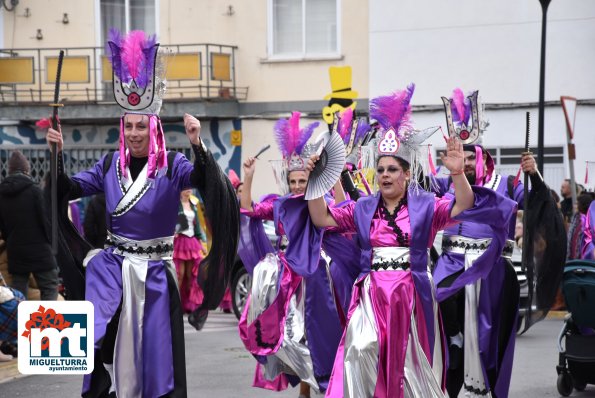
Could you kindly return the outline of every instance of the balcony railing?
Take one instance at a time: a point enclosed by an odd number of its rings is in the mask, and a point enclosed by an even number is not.
[[[235,52],[238,47],[218,44],[179,44],[159,47],[166,64],[167,89],[165,98],[170,100],[199,99],[229,99],[246,100],[249,88],[236,86],[236,71]],[[46,48],[42,49],[0,49],[0,104],[17,104],[47,102],[53,100],[58,54],[61,48]],[[60,96],[69,102],[94,103],[106,103],[113,102],[112,89],[112,70],[104,49],[99,47],[64,48],[65,54],[62,71]]]

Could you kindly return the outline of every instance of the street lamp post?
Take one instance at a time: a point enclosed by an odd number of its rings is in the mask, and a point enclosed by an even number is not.
[[[538,116],[538,149],[537,166],[542,175],[544,175],[544,102],[545,80],[546,41],[546,32],[547,10],[551,0],[539,0],[542,8],[542,23],[541,46],[540,74],[539,93]]]

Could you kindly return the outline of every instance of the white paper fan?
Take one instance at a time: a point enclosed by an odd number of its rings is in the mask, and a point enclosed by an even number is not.
[[[338,180],[344,167],[346,154],[343,141],[337,133],[324,132],[319,137],[316,142],[320,158],[309,176],[307,188],[306,187],[305,199],[310,200],[318,198],[329,192]]]

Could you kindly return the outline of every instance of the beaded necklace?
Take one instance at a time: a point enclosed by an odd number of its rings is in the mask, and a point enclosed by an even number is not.
[[[400,247],[409,247],[409,233],[404,233],[398,225],[396,221],[397,216],[402,207],[407,206],[407,195],[404,195],[397,205],[392,215],[381,200],[379,209],[381,217],[385,220],[395,233],[397,237],[397,241]]]

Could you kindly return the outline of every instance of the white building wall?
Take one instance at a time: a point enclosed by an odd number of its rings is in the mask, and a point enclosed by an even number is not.
[[[541,29],[541,7],[538,1],[525,1],[505,0],[494,2],[479,2],[472,0],[426,0],[423,4],[414,0],[376,0],[370,2],[370,80],[369,84],[370,98],[404,87],[410,82],[417,83],[412,105],[441,105],[440,96],[450,96],[454,88],[459,87],[467,92],[478,88],[485,104],[508,104],[537,103],[539,94],[539,72]],[[595,59],[595,2],[588,0],[559,1],[553,0],[548,9],[545,101],[559,101],[560,95],[570,95],[582,100],[595,100],[595,75],[592,71]],[[488,146],[519,147],[524,145],[525,111],[530,110],[532,118],[532,147],[537,146],[537,107],[529,108],[491,110],[485,111],[490,123],[484,142]],[[575,142],[577,149],[575,168],[577,182],[584,182],[585,160],[595,160],[595,140],[592,130],[595,123],[595,105],[579,105],[577,109]],[[545,146],[566,146],[566,127],[561,106],[552,106],[545,109]],[[414,120],[418,126],[440,125],[445,129],[445,120],[442,112],[414,112]],[[546,170],[546,180],[558,191],[561,179]],[[434,137],[435,144],[439,144],[442,138]],[[569,176],[567,163],[564,177]]]
[[[524,146],[525,140],[525,115],[528,110],[531,115],[531,125],[530,146],[533,152],[536,153],[537,141],[537,107],[531,108],[496,110],[489,110],[485,112],[490,124],[484,136],[483,141],[485,147],[515,148]],[[577,109],[575,129],[575,142],[577,158],[574,162],[575,170],[575,176],[577,183],[584,184],[586,166],[585,161],[595,161],[595,106],[579,106]],[[545,119],[546,131],[545,141],[546,147],[562,146],[566,149],[566,126],[561,106],[545,107]],[[444,112],[424,112],[418,111],[413,113],[414,124],[420,128],[432,126],[441,126],[445,134],[447,134]],[[558,191],[563,179],[569,177],[569,163],[566,155],[563,170],[556,166],[545,164],[544,178],[550,187]],[[441,149],[445,148],[444,141],[439,131],[427,141],[432,144],[434,149]],[[592,169],[589,175],[590,180],[587,186],[591,189],[595,188],[595,176]],[[506,174],[510,172],[510,165],[504,165]]]

